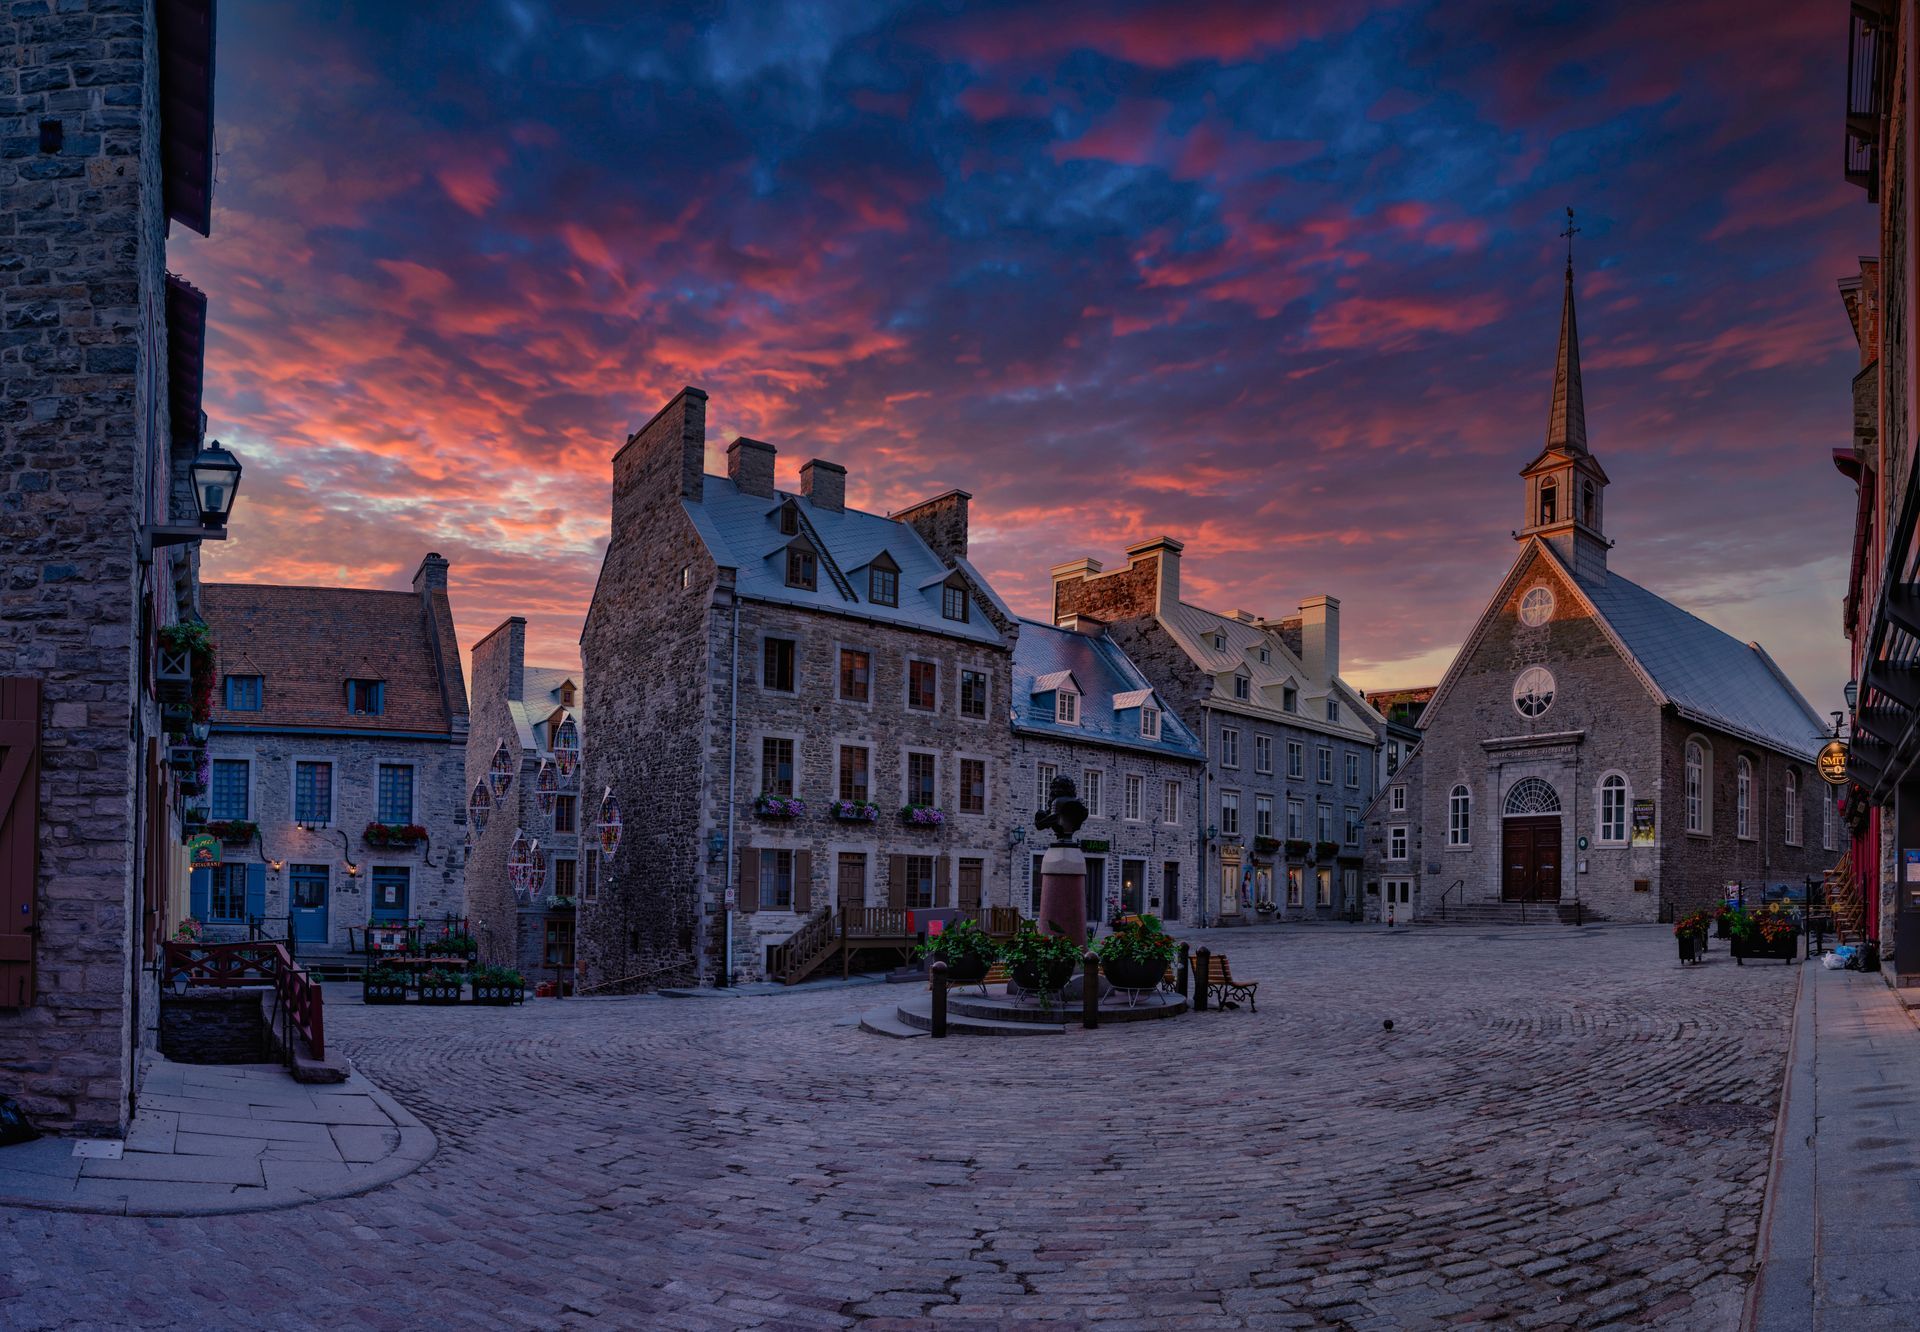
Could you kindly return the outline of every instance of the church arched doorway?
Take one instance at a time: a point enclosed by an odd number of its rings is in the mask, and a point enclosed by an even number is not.
[[[1502,809],[1502,899],[1512,901],[1558,901],[1560,896],[1561,804],[1554,786],[1539,777],[1527,777],[1516,783],[1506,794]]]

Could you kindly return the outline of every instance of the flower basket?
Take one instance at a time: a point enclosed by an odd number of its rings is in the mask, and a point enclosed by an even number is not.
[[[1269,836],[1256,836],[1254,840],[1254,850],[1258,853],[1271,855],[1279,851],[1281,845],[1279,839]]]
[[[460,976],[451,972],[431,972],[421,977],[419,983],[420,1000],[423,1004],[436,1005],[459,1004],[462,999],[463,982]]]
[[[204,830],[227,845],[243,845],[252,841],[257,833],[257,823],[246,820],[220,820],[207,823]]]
[[[1284,843],[1285,854],[1290,858],[1303,859],[1307,856],[1311,846],[1310,842],[1305,839],[1289,838]]]
[[[753,812],[760,818],[771,820],[790,820],[804,817],[808,810],[804,801],[794,797],[764,794],[756,798]]]
[[[899,811],[902,822],[909,825],[927,827],[936,827],[944,824],[944,813],[934,806],[919,804],[908,804]]]
[[[983,979],[999,956],[999,944],[974,919],[956,921],[940,933],[932,936],[918,948],[918,954],[930,965],[936,961],[944,962],[948,967],[947,976],[950,984],[973,984]]]
[[[1315,851],[1316,859],[1325,860],[1337,856],[1339,849],[1339,843],[1332,841],[1320,841],[1315,843]]]
[[[832,817],[840,822],[867,823],[877,822],[880,815],[879,806],[869,802],[846,800],[836,800],[831,807]]]
[[[411,824],[405,825],[370,822],[363,831],[363,840],[368,847],[387,848],[408,848],[426,841],[430,835],[423,825]]]

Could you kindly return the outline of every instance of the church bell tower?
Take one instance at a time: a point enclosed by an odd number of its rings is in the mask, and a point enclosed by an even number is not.
[[[1569,252],[1549,420],[1544,450],[1520,473],[1525,481],[1526,517],[1516,537],[1523,541],[1536,536],[1547,542],[1580,579],[1604,578],[1609,541],[1604,537],[1603,506],[1608,477],[1588,448],[1576,323],[1572,261]]]

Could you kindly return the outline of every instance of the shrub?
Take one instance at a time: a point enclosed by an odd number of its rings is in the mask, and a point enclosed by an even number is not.
[[[951,967],[970,963],[990,967],[1000,956],[1000,945],[972,919],[956,921],[939,934],[931,936],[917,951],[917,955],[930,961],[944,961]]]

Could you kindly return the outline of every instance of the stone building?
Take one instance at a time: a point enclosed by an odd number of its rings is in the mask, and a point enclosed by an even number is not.
[[[526,620],[511,616],[472,648],[471,710],[465,762],[471,845],[465,883],[468,908],[484,961],[516,968],[525,976],[572,984],[577,904],[597,898],[598,840],[581,836],[582,802],[577,764],[583,732],[583,677],[577,669],[529,667],[525,662]],[[508,869],[516,837],[525,837],[528,858],[537,858],[538,869],[515,885]]]
[[[1442,893],[1467,904],[1553,904],[1597,918],[1645,922],[1710,903],[1736,882],[1750,899],[1764,891],[1801,893],[1837,857],[1833,806],[1812,765],[1824,724],[1759,645],[1740,642],[1609,569],[1604,500],[1608,478],[1588,446],[1569,264],[1546,445],[1522,471],[1525,511],[1518,555],[1421,716],[1418,828],[1425,830],[1417,914],[1428,914]]]
[[[1242,610],[1221,614],[1186,603],[1180,597],[1181,542],[1163,536],[1128,547],[1126,568],[1105,573],[1097,561],[1083,558],[1053,569],[1054,619],[1081,616],[1102,621],[1170,707],[1194,724],[1208,751],[1202,802],[1207,840],[1199,923],[1243,924],[1257,915],[1293,919],[1358,917],[1360,909],[1362,853],[1361,817],[1374,792],[1378,717],[1339,675],[1339,601],[1327,595],[1302,601],[1297,617],[1267,618]]]
[[[466,915],[462,870],[466,799],[467,697],[449,600],[447,561],[432,552],[422,560],[409,592],[211,583],[204,588],[205,614],[219,644],[220,677],[214,701],[205,820],[225,844],[219,866],[193,870],[191,910],[209,939],[244,938],[253,919],[272,937],[293,937],[299,954],[346,950],[366,926]]]
[[[1378,730],[1380,742],[1377,786],[1383,786],[1387,778],[1393,776],[1419,743],[1418,719],[1435,692],[1437,685],[1402,689],[1369,691],[1364,696],[1369,706],[1382,719]]]
[[[1046,793],[1056,776],[1072,777],[1089,814],[1079,836],[1087,861],[1087,917],[1090,924],[1124,913],[1151,912],[1171,922],[1193,921],[1198,913],[1203,834],[1200,818],[1205,750],[1098,621],[1075,618],[1059,628],[1024,620],[1014,649],[1012,691],[1014,741],[1010,811],[1016,820],[1047,807]],[[1037,839],[1014,872],[1017,904],[1029,916],[1038,913],[1041,853],[1045,839]],[[1026,825],[1018,825],[1014,836],[1025,837]]]
[[[797,495],[776,489],[772,446],[739,438],[727,449],[727,476],[705,475],[705,393],[688,387],[629,439],[613,460],[612,533],[582,636],[583,668],[593,692],[582,792],[622,818],[622,843],[601,866],[598,900],[580,909],[580,941],[588,982],[613,988],[764,975],[771,946],[786,940],[809,915],[829,905],[1006,904],[1011,890],[1005,774],[1013,740],[1006,722],[1015,619],[967,560],[969,496],[957,489],[885,517],[846,507],[846,469],[818,459],[803,465]]]
[[[1362,915],[1366,920],[1410,923],[1419,894],[1424,829],[1419,822],[1422,799],[1418,722],[1438,686],[1367,692],[1367,703],[1382,718],[1379,786],[1363,818],[1366,840],[1363,879]]]
[[[185,467],[202,445],[201,384],[205,297],[166,271],[169,222],[208,234],[212,183],[212,4],[183,0],[159,6],[113,0],[70,0],[57,4],[14,4],[0,15],[0,330],[0,563],[6,591],[0,598],[0,1092],[16,1097],[41,1128],[116,1136],[128,1121],[138,1052],[155,1024],[158,947],[187,866],[181,838],[182,787],[195,779],[198,758],[186,744],[172,764],[156,683],[160,632],[197,616],[197,546],[156,540],[154,529],[193,521]]]

